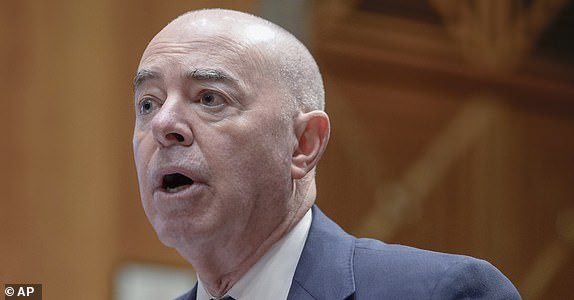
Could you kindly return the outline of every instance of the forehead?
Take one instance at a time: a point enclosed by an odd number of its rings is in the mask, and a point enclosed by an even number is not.
[[[175,77],[191,79],[207,79],[212,82],[216,81],[231,84],[248,95],[258,90],[257,94],[262,94],[262,87],[266,93],[284,93],[275,59],[273,39],[278,38],[276,30],[259,21],[248,20],[228,18],[213,18],[209,16],[182,20],[177,19],[160,31],[152,40],[147,47],[142,56],[134,82],[136,90],[139,84],[150,79],[175,79]],[[198,71],[205,70],[204,74],[192,74]]]
[[[207,68],[205,67],[235,69],[239,72],[242,69],[247,69],[255,65],[253,51],[232,40],[216,36],[194,36],[185,40],[181,39],[177,40],[167,37],[152,40],[142,56],[139,69],[156,69],[160,70],[166,67],[172,68],[177,67],[184,69]]]
[[[266,78],[271,77],[264,75],[266,71],[251,50],[234,41],[224,37],[209,35],[195,35],[173,41],[169,39],[159,39],[151,42],[143,56],[134,82],[136,91],[142,79],[166,79],[160,81],[168,83],[164,80],[201,79],[205,82],[217,82],[235,87],[235,89],[250,96],[254,89],[264,83],[271,84]],[[147,70],[155,72],[154,76],[148,76]]]
[[[200,62],[211,63],[218,63],[231,66],[251,67],[270,67],[265,63],[272,60],[266,58],[272,55],[269,51],[268,45],[273,44],[272,40],[276,38],[276,30],[271,29],[268,25],[250,16],[232,14],[228,15],[210,12],[202,14],[180,17],[169,24],[154,37],[144,52],[140,64],[152,64],[158,60],[168,60],[180,63]]]

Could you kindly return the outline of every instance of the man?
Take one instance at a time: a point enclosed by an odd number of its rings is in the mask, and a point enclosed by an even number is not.
[[[198,285],[178,299],[278,299],[443,299],[458,298],[513,299],[520,297],[508,279],[490,264],[469,257],[441,254],[349,236],[323,214],[314,204],[316,193],[314,174],[315,168],[328,143],[330,128],[329,119],[324,110],[324,91],[319,69],[308,51],[295,37],[276,25],[254,16],[229,10],[202,10],[188,13],[171,22],[153,38],[144,52],[134,81],[136,116],[133,144],[143,207],[160,240],[166,245],[174,248],[192,264],[198,275]]]

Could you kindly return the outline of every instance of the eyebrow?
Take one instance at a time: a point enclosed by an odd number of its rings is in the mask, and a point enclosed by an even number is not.
[[[137,72],[134,78],[133,83],[133,87],[135,91],[143,82],[147,80],[161,78],[162,76],[157,72],[145,69],[142,69]]]
[[[194,79],[200,81],[210,81],[231,82],[236,82],[237,80],[227,73],[223,71],[216,69],[203,68],[199,68],[191,71],[186,74],[186,78]]]
[[[237,83],[237,80],[227,73],[223,71],[216,69],[203,68],[199,68],[185,73],[185,77],[191,79],[201,81],[213,81],[220,82]],[[146,69],[142,69],[137,72],[134,78],[133,82],[133,86],[134,90],[138,88],[142,83],[148,80],[162,78],[161,74],[157,72],[150,70]]]

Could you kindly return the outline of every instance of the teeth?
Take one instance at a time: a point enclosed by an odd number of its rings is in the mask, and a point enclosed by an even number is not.
[[[169,194],[170,193],[175,193],[184,189],[187,187],[191,186],[189,185],[181,185],[183,186],[173,187],[175,188],[167,187],[166,190]]]

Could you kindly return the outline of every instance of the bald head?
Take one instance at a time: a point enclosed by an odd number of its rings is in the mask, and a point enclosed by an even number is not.
[[[152,41],[150,45],[155,42],[166,43],[186,40],[200,33],[204,35],[215,37],[221,44],[236,43],[235,54],[241,56],[246,64],[250,64],[261,80],[269,80],[282,90],[284,97],[284,105],[290,112],[320,110],[324,110],[324,90],[322,78],[318,67],[314,59],[305,46],[293,35],[278,25],[256,16],[236,11],[221,9],[206,9],[185,13],[168,24]]]

